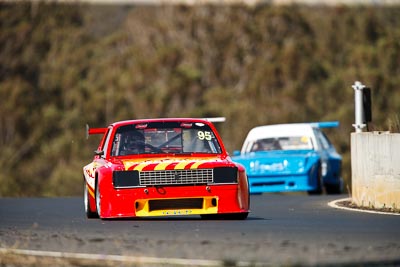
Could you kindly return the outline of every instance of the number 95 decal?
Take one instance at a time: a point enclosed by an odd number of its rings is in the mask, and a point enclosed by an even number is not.
[[[199,140],[205,140],[210,141],[212,139],[211,132],[207,131],[198,131],[198,136]]]

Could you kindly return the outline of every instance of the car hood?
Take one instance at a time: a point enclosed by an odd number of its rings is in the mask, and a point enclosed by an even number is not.
[[[220,167],[235,167],[236,165],[232,162],[226,159],[215,157],[198,157],[200,158],[189,157],[175,158],[177,157],[154,158],[129,159],[125,160],[121,160],[124,166],[125,170],[152,171],[157,170],[168,170],[191,169],[200,169]]]
[[[232,160],[244,166],[249,176],[266,175],[274,175],[278,174],[285,175],[297,175],[307,173],[310,169],[319,159],[319,155],[313,150],[307,150],[285,151],[278,150],[276,151],[271,151],[253,152],[239,156],[233,157]]]

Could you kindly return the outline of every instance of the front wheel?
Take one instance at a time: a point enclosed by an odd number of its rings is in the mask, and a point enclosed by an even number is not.
[[[87,217],[87,218],[91,219],[92,218],[98,218],[98,216],[97,212],[92,211],[92,209],[90,203],[90,198],[89,191],[87,187],[86,181],[84,181],[84,201],[85,213]]]
[[[98,216],[99,217],[101,218],[101,205],[100,190],[99,185],[100,184],[96,183],[95,196],[96,207]]]
[[[315,189],[308,191],[308,194],[311,195],[321,195],[323,193],[323,189],[322,174],[321,164],[319,164],[318,169],[318,171],[316,179],[316,185]]]

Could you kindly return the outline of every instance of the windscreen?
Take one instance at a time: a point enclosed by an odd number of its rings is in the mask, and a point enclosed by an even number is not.
[[[277,137],[261,139],[258,140],[253,143],[250,152],[262,151],[279,150],[308,150],[313,149],[313,146],[311,140],[308,136],[291,136],[289,137]]]
[[[156,123],[148,123],[128,125],[122,126],[118,128],[114,136],[111,156],[119,156],[143,154],[159,154],[163,153],[172,154],[202,153],[213,154],[217,154],[221,153],[221,148],[211,128],[207,125],[203,123],[158,122]]]

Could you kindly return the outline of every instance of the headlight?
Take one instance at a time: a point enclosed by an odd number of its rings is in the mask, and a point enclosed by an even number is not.
[[[238,168],[236,167],[218,167],[213,169],[213,179],[214,183],[237,183],[238,181]]]
[[[119,188],[136,187],[140,186],[139,176],[139,172],[135,170],[136,171],[114,171],[113,174],[113,184],[115,188]]]

